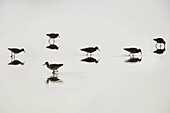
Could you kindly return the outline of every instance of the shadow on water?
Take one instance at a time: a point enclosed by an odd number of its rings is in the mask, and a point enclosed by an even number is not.
[[[58,78],[58,72],[57,74],[54,70],[52,73],[52,76],[48,77],[46,81],[47,85],[49,82],[62,83],[63,81],[62,80]]]
[[[125,63],[134,63],[141,62],[142,61],[142,57],[141,56],[139,57],[129,56],[131,57],[127,60],[125,60]]]
[[[11,62],[7,64],[10,65],[24,65],[25,62],[21,62],[20,60],[16,60],[15,58],[11,57]]]
[[[90,57],[85,58],[80,61],[90,63],[96,63],[96,65],[99,61],[99,58],[98,60],[95,58],[90,56]]]

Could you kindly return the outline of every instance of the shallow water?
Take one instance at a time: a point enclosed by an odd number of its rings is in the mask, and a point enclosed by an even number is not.
[[[57,1],[51,0],[50,2],[37,0],[33,1],[3,0],[0,3],[0,27],[1,31],[0,36],[0,87],[1,91],[0,96],[0,113],[30,113],[34,112],[39,113],[89,113],[114,113],[112,112],[121,113],[169,113],[170,96],[170,72],[168,69],[170,61],[170,55],[168,50],[169,46],[168,44],[170,35],[169,31],[170,27],[169,16],[170,12],[169,8],[170,2],[158,0],[140,1],[136,2],[132,0],[128,1],[111,1],[107,0],[103,1],[78,1],[74,0],[68,1]],[[47,60],[50,63],[64,63],[63,67],[59,68],[57,75],[60,81],[47,83],[47,79],[52,76],[52,72],[43,65]],[[16,47],[20,48],[24,47],[26,53],[21,53],[16,56],[16,60],[21,61],[25,65],[7,65],[11,62],[10,53],[7,47]],[[99,63],[92,62],[90,63],[80,60],[87,58],[85,54],[87,54],[80,51],[81,47],[96,46],[101,50],[96,52],[91,56]],[[166,49],[162,54],[153,53],[155,50],[155,43],[152,39],[159,36],[164,37],[167,42]],[[56,39],[55,44],[60,48],[57,50],[52,50],[45,47],[49,46],[48,38],[45,34],[51,32],[59,32],[62,38]],[[127,52],[123,51],[123,47],[130,47],[131,45],[142,49],[143,55],[137,54],[131,60]]]

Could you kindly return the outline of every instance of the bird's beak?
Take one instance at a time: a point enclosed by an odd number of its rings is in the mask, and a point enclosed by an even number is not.
[[[140,52],[141,54],[143,53],[141,52]]]
[[[25,50],[24,53],[26,53]]]
[[[98,50],[100,51],[99,48]]]
[[[44,63],[43,66],[45,65]]]

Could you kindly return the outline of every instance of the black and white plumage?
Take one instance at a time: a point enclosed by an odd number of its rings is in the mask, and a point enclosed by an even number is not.
[[[49,64],[48,62],[44,62],[46,63],[43,65],[45,65],[51,70],[53,70],[53,72],[58,71],[58,68],[64,65],[62,64]]]
[[[141,49],[135,48],[124,48],[124,50],[130,52],[129,56],[130,55],[132,54],[133,56],[135,53],[139,53],[139,51],[142,55],[142,53]]]
[[[23,51],[24,52],[26,51],[22,48],[23,49],[13,48],[9,48],[7,49],[11,51],[11,56],[12,58],[14,54],[14,58],[16,53],[17,54]],[[13,53],[13,54],[12,55],[12,53]]]
[[[97,47],[92,47],[82,48],[81,51],[83,51],[87,53],[87,56],[89,52],[91,56],[91,53],[96,52],[94,51],[99,50],[100,51],[98,47],[96,46]]]

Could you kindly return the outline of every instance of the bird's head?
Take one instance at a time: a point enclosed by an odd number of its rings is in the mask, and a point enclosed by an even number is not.
[[[60,38],[60,37],[59,33],[56,34],[57,36],[58,37]]]
[[[142,55],[142,53],[141,49],[138,49],[138,53],[139,51]]]
[[[26,53],[23,47],[21,50],[22,51]]]
[[[95,49],[100,51],[98,47],[96,45]]]
[[[46,62],[43,64],[48,66],[49,64],[50,63]]]

